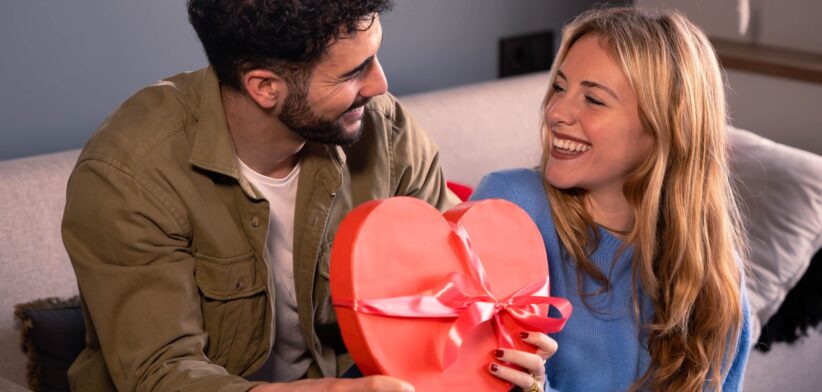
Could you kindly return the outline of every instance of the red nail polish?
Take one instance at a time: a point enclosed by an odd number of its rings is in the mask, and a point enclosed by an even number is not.
[[[520,336],[523,339],[527,339],[529,337],[529,333],[527,332],[522,332],[521,331]]]
[[[490,370],[493,372],[497,372],[499,368],[498,365],[494,364],[491,364],[490,366]]]
[[[498,350],[494,350],[494,356],[498,358],[502,358],[504,354],[505,353],[501,350],[497,349]]]

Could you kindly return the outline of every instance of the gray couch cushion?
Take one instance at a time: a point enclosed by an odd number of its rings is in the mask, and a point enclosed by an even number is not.
[[[751,275],[748,283],[754,333],[753,340],[757,340],[760,329],[777,310],[788,292],[804,274],[813,256],[822,246],[822,157],[814,154],[773,142],[749,132],[729,127],[729,135],[731,142],[731,168],[743,206],[750,247],[749,264]]]
[[[475,187],[484,175],[499,169],[534,166],[539,163],[541,150],[540,122],[542,117],[541,103],[548,86],[548,72],[543,72],[444,90],[406,96],[399,98],[440,148],[444,174],[450,180]]]
[[[64,205],[67,179],[79,153],[79,149],[71,151],[0,162],[0,223],[0,305],[0,347],[6,349],[0,362],[0,376],[25,386],[25,356],[19,348],[20,333],[13,320],[14,305],[48,297],[69,297],[78,293],[74,274],[61,240],[60,227]]]

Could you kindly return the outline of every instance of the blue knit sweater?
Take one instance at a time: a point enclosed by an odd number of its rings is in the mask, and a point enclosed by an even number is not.
[[[508,200],[523,208],[534,220],[542,234],[547,252],[552,296],[567,298],[574,305],[573,313],[562,331],[552,336],[558,343],[559,350],[546,362],[548,382],[545,390],[560,391],[624,391],[643,375],[650,362],[647,345],[634,316],[631,265],[632,249],[628,248],[614,263],[614,257],[622,244],[621,240],[599,227],[600,243],[590,259],[609,277],[612,287],[609,292],[587,297],[588,306],[580,299],[575,265],[563,259],[560,243],[553,223],[551,210],[538,172],[531,169],[514,169],[490,174],[484,178],[472,196],[472,200],[495,198]],[[746,294],[743,289],[743,323],[739,341],[723,385],[723,391],[739,391],[742,387],[743,374],[750,346],[750,318]],[[653,306],[648,298],[639,290],[639,299],[642,316],[647,321],[653,316]],[[596,292],[599,287],[592,279],[586,277],[583,281],[584,292]]]

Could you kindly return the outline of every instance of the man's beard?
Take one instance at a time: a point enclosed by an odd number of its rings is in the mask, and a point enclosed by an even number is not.
[[[319,117],[310,108],[307,101],[307,93],[305,89],[298,86],[291,86],[291,92],[285,100],[279,120],[290,129],[310,141],[323,144],[346,146],[354,145],[360,138],[362,133],[362,123],[360,123],[359,128],[351,133],[346,132],[341,123],[342,117],[347,113],[368,103],[371,98],[365,98],[355,101],[344,113],[332,120],[327,120]]]

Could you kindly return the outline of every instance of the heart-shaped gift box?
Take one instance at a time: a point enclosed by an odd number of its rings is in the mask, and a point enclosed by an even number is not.
[[[364,375],[384,374],[410,381],[418,391],[468,390],[473,391],[508,390],[512,386],[488,373],[493,351],[501,346],[535,353],[536,348],[520,340],[519,332],[540,330],[549,334],[561,330],[571,311],[569,301],[548,296],[548,263],[542,237],[533,221],[522,209],[505,200],[488,200],[463,203],[443,214],[421,200],[407,196],[367,202],[352,210],[340,225],[333,246],[331,260],[331,292],[344,342]],[[562,317],[548,318],[549,305],[557,308]]]

